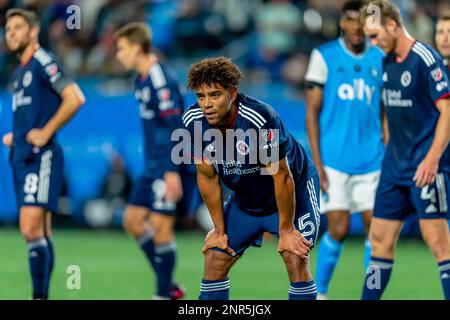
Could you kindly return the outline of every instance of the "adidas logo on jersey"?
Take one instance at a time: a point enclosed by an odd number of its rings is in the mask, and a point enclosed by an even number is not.
[[[24,199],[24,202],[27,203],[35,203],[36,201],[36,200],[33,194],[27,194]]]

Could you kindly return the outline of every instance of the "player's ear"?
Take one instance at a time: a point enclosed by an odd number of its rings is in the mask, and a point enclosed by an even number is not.
[[[388,19],[386,23],[385,27],[391,34],[395,32],[398,26],[396,22],[392,19]]]
[[[236,100],[238,91],[237,87],[233,86],[235,87],[230,88],[231,102],[234,102]]]
[[[32,26],[30,32],[31,38],[36,40],[38,39],[39,31],[39,27],[37,26]]]

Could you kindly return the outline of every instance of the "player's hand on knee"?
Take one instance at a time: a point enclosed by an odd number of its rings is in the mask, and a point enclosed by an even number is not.
[[[11,132],[8,133],[3,136],[3,137],[2,141],[5,146],[9,148],[11,148],[13,141],[13,133]]]
[[[320,188],[322,191],[323,192],[327,192],[329,185],[328,178],[325,170],[323,166],[317,166],[318,174],[319,174]]]
[[[228,246],[228,235],[215,229],[210,230],[205,238],[204,245],[201,252],[205,253],[210,249],[216,247],[226,251],[226,252],[232,256],[235,256],[236,254],[234,250]]]
[[[427,155],[423,161],[419,165],[413,178],[416,183],[416,187],[421,188],[427,185],[434,183],[437,173],[439,164],[439,160],[434,157]]]
[[[164,176],[165,183],[166,187],[165,199],[166,201],[177,202],[182,198],[183,194],[182,184],[180,175],[176,172],[166,172]]]
[[[38,147],[42,147],[46,145],[50,139],[51,138],[51,134],[44,129],[40,129],[36,128],[29,131],[26,137],[27,142],[34,146]]]
[[[286,231],[279,231],[279,238],[278,247],[277,249],[281,256],[285,250],[296,255],[301,258],[305,260],[308,256],[310,251],[310,242],[306,239],[303,236],[299,231],[294,228],[290,229],[292,230]]]

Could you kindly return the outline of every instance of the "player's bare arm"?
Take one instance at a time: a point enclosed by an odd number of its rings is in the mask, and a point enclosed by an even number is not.
[[[270,164],[267,167],[268,172],[272,174],[274,181],[275,194],[277,205],[279,212],[279,235],[278,252],[281,254],[286,251],[296,255],[303,259],[307,257],[310,251],[310,242],[304,238],[299,231],[295,229],[294,223],[295,209],[295,185],[286,157],[280,161],[278,163]]]
[[[13,141],[13,133],[11,132],[6,133],[3,137],[2,140],[2,141],[5,146],[9,148],[11,148]]]
[[[85,102],[85,97],[77,84],[73,83],[63,89],[60,95],[62,99],[60,107],[55,115],[47,123],[43,128],[35,128],[29,131],[26,138],[29,143],[35,146],[40,147],[45,146],[53,135],[66,123],[75,115],[78,110]]]
[[[314,164],[315,164],[319,174],[320,184],[322,191],[326,192],[328,188],[328,181],[326,173],[324,169],[320,152],[319,135],[320,130],[319,125],[319,116],[322,106],[323,94],[323,90],[320,86],[315,86],[307,90],[306,95],[306,105],[307,109],[306,116],[306,122],[308,135],[308,139]]]
[[[413,179],[416,183],[417,188],[421,188],[427,185],[434,183],[438,169],[440,158],[450,142],[450,99],[442,99],[437,102],[436,105],[440,113],[439,119],[435,131],[435,136],[432,144],[424,160],[420,164]]]
[[[196,164],[197,172],[197,179],[198,187],[204,202],[208,209],[212,219],[214,227],[207,235],[205,239],[205,243],[202,251],[204,254],[208,250],[214,247],[221,248],[234,257],[235,253],[228,245],[228,237],[225,232],[225,226],[223,214],[223,206],[221,186],[219,180],[219,176],[211,164],[203,163],[201,164]]]

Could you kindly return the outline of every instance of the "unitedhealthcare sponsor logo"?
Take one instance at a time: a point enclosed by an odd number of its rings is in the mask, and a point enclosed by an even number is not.
[[[194,121],[193,137],[189,129],[181,128],[172,131],[171,140],[177,144],[172,148],[171,157],[172,162],[177,165],[182,164],[199,164],[204,162],[209,163],[215,166],[223,166],[223,174],[251,174],[260,171],[262,175],[267,175],[264,165],[272,164],[272,167],[279,161],[279,129],[249,129],[245,131],[241,129],[228,129],[224,132],[218,129],[212,128],[202,130],[202,121]],[[271,168],[271,174],[276,172],[274,168]]]

